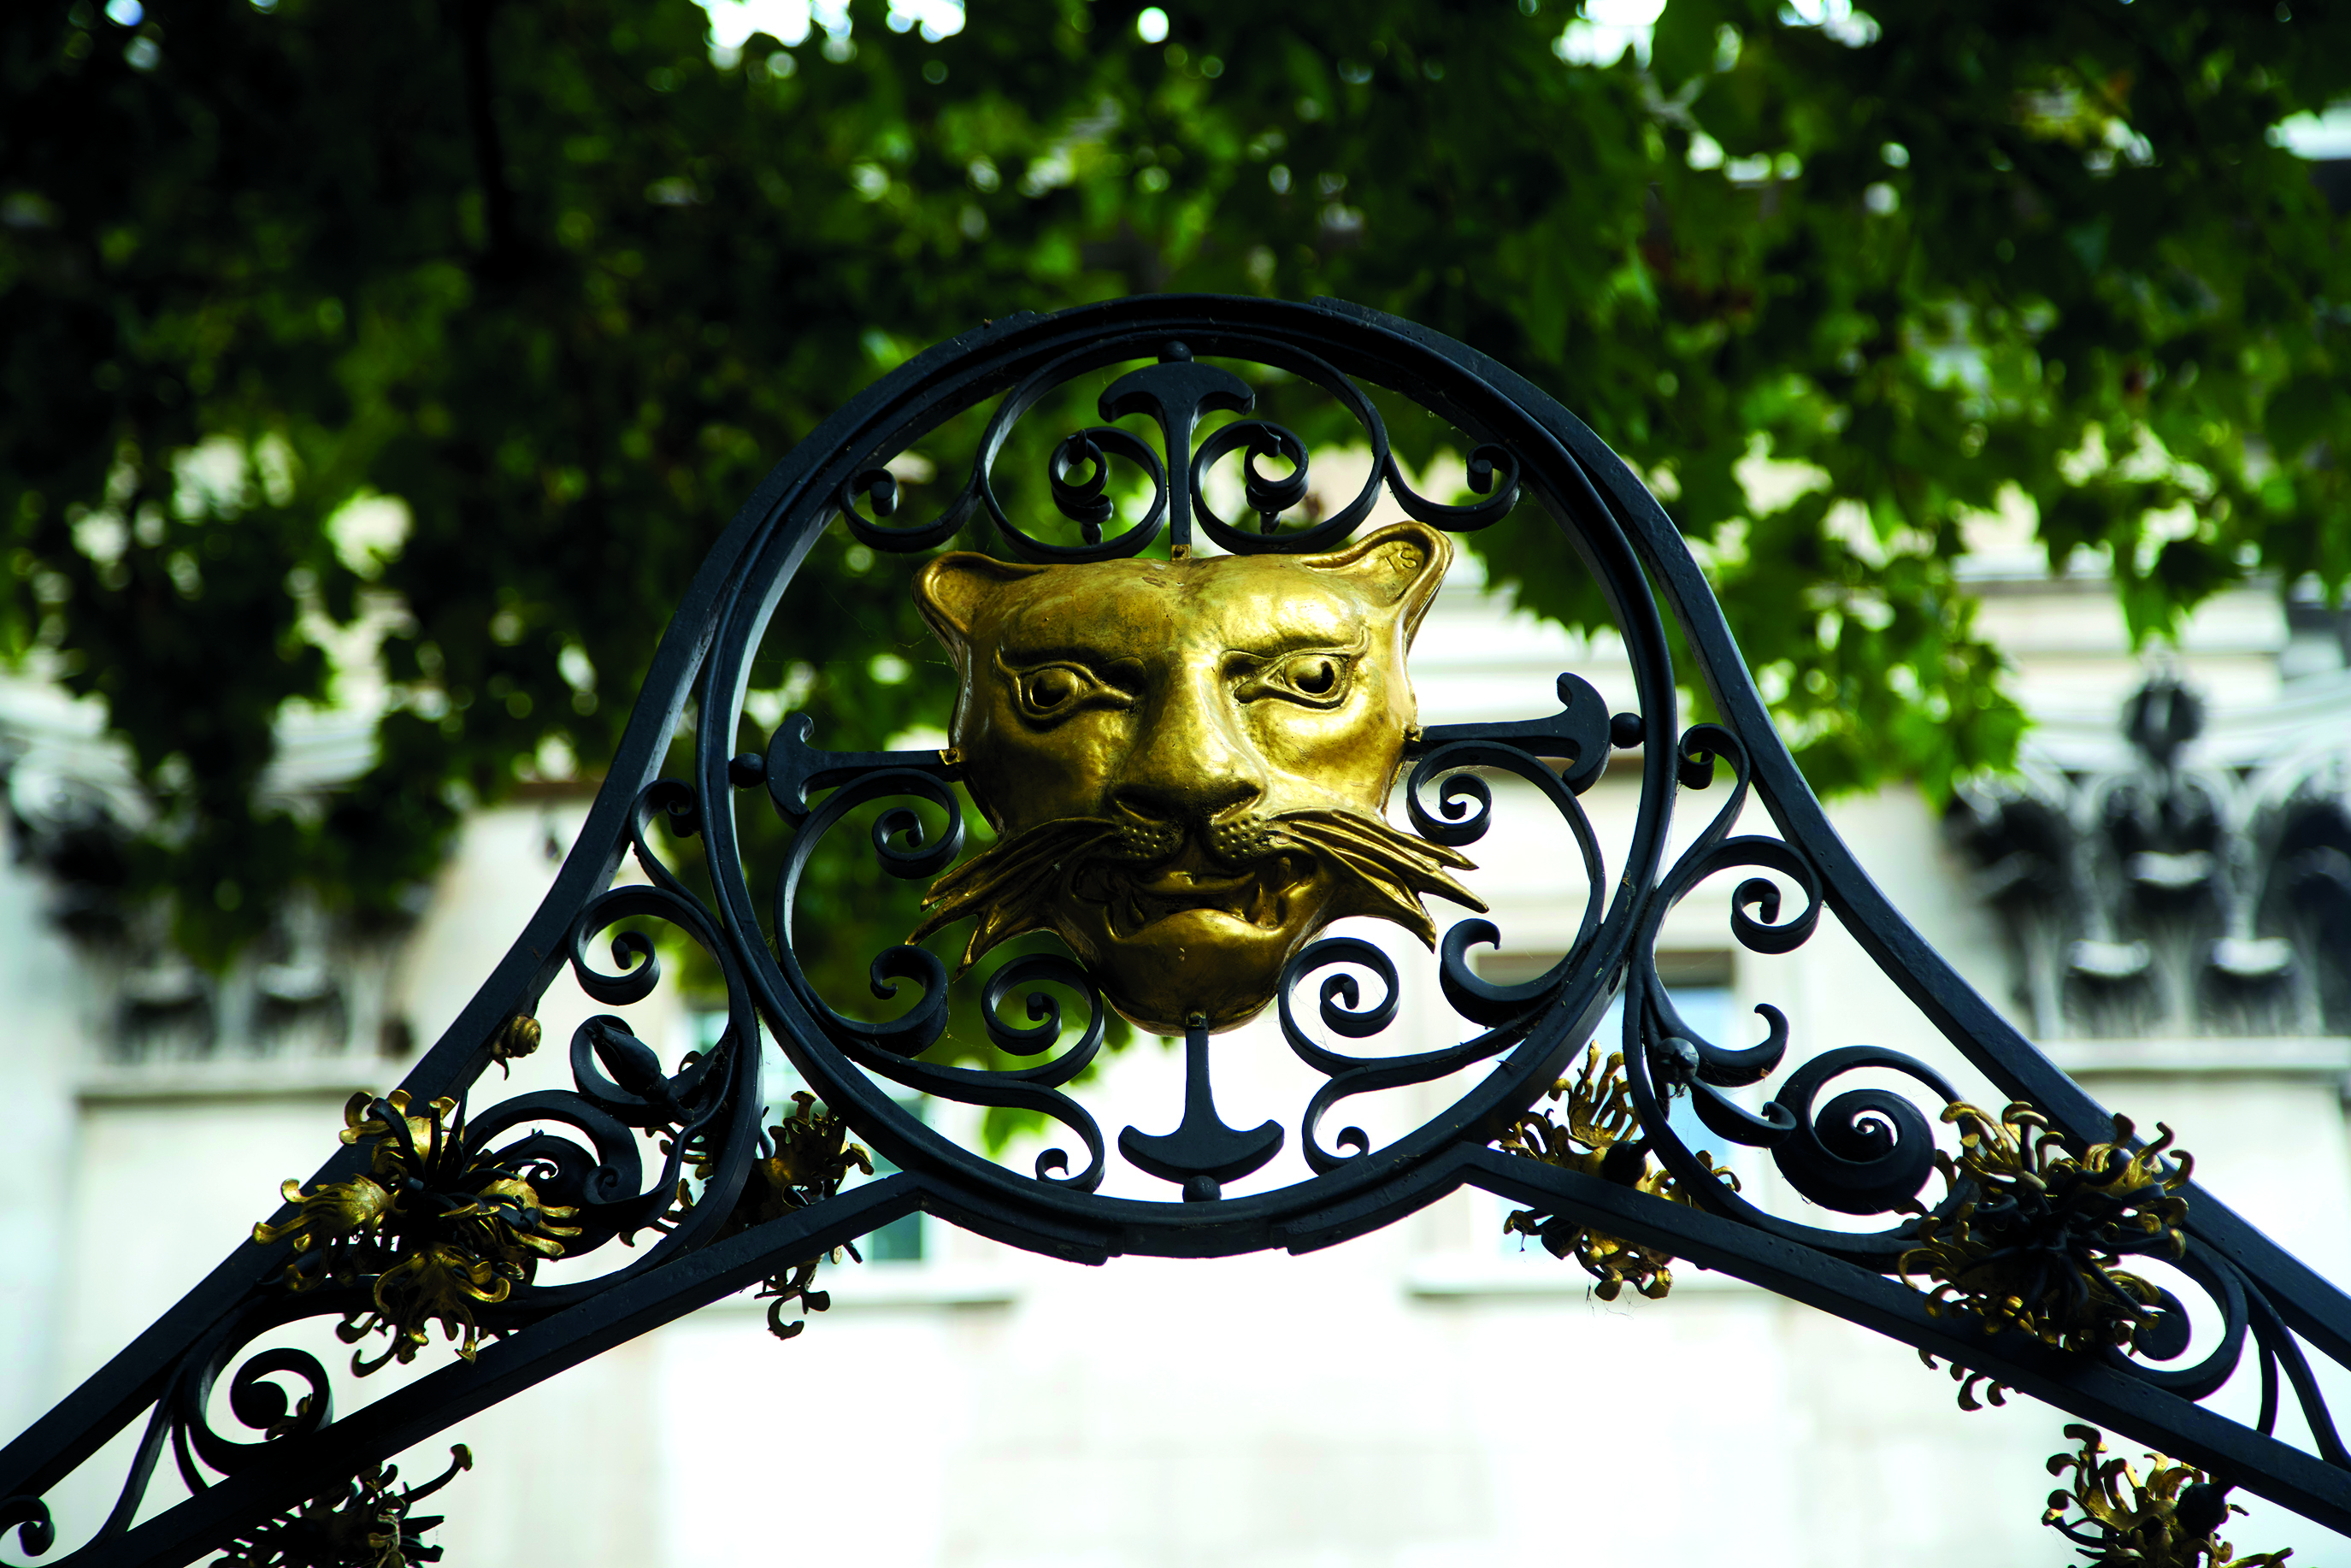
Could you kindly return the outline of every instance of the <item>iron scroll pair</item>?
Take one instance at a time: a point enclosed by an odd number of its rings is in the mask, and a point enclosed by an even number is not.
[[[353,1106],[347,1148],[183,1301],[0,1455],[0,1522],[37,1561],[175,1564],[279,1522],[436,1431],[607,1348],[763,1280],[781,1297],[808,1290],[802,1263],[917,1209],[1016,1246],[1081,1261],[1322,1248],[1384,1226],[1468,1183],[1632,1248],[1696,1261],[1833,1312],[2185,1459],[2338,1530],[2351,1531],[2351,1466],[2320,1395],[2313,1356],[2351,1366],[2351,1302],[2149,1149],[2116,1148],[2116,1122],[1974,994],[1896,914],[1835,835],[1775,732],[1705,580],[1665,512],[1622,461],[1549,395],[1468,348],[1406,322],[1337,302],[1157,297],[999,320],[927,351],[858,395],[772,471],[710,554],[676,610],[597,801],[549,895],[469,1006],[392,1095]],[[919,990],[913,1008],[879,1024],[831,1006],[795,953],[796,890],[824,835],[882,803],[872,842],[883,875],[939,877],[965,849],[954,755],[822,752],[805,716],[787,716],[759,752],[737,746],[753,656],[812,549],[853,548],[907,560],[956,540],[1030,564],[1188,557],[1203,538],[1237,558],[1341,551],[1384,495],[1426,529],[1555,526],[1604,594],[1629,654],[1638,711],[1610,716],[1591,686],[1563,675],[1556,716],[1429,730],[1413,738],[1405,807],[1417,835],[1438,847],[1474,843],[1492,817],[1481,770],[1513,773],[1562,816],[1580,847],[1581,926],[1565,956],[1536,979],[1498,985],[1468,961],[1493,925],[1457,924],[1434,960],[1465,1038],[1383,1056],[1339,1049],[1394,1026],[1399,977],[1381,948],[1333,937],[1294,954],[1278,991],[1284,1039],[1322,1082],[1292,1124],[1312,1175],[1269,1192],[1226,1195],[1290,1129],[1226,1127],[1213,1105],[1205,1023],[1190,1031],[1186,1095],[1171,1132],[1103,1135],[1080,1086],[1110,1016],[1097,977],[1066,956],[1025,953],[977,978],[992,1061],[928,1061],[956,980],[922,946],[892,948],[871,966],[876,992]],[[1755,951],[1791,951],[1830,913],[2025,1121],[1974,1115],[1931,1067],[1887,1050],[1843,1045],[1784,1071],[1790,1040],[1776,1013],[1758,1045],[1708,1040],[1677,1013],[1655,954],[1665,913],[1706,878],[1740,872],[1732,934]],[[536,1044],[538,1000],[565,968],[608,1006],[643,998],[660,977],[649,923],[704,949],[726,990],[726,1027],[710,1051],[673,1065],[607,1017],[571,1041],[572,1087],[473,1105],[483,1072]],[[1555,1085],[1620,996],[1626,1138],[1616,1160],[1545,1161],[1504,1135]],[[1238,364],[1319,388],[1353,419],[1373,462],[1359,494],[1324,517],[1305,516],[1307,444],[1254,412]],[[249,1348],[284,1322],[323,1314],[402,1360],[455,1324],[479,1349],[340,1419],[329,1370],[300,1351]],[[1069,527],[1053,537],[1001,498],[994,466],[1019,421],[1061,387],[1117,367],[1093,425],[1054,448],[1045,489]],[[1879,1228],[1829,1229],[1771,1214],[1727,1185],[1674,1128],[1668,1103],[1687,1098],[1715,1137],[1765,1149],[1796,1194]],[[1029,1172],[1007,1169],[900,1108],[904,1090],[1042,1113],[1064,1136]],[[1388,390],[1468,434],[1472,500],[1454,506],[1413,492],[1365,384]],[[46,1494],[121,1430],[145,1423],[115,1511],[87,1547],[53,1560]],[[890,459],[996,399],[970,476],[935,517],[904,522]],[[1484,1067],[1454,1104],[1391,1142],[1322,1124],[1346,1100]],[[763,1128],[760,1040],[778,1043],[828,1111],[901,1169],[847,1191],[841,1130],[813,1107]],[[2050,1308],[2005,1316],[1962,1232],[1995,1216],[2043,1273]],[[1579,801],[1615,752],[1638,750],[1640,810],[1621,865],[1608,867]],[[1865,1068],[1903,1076],[1970,1133],[1939,1201],[1928,1197],[1936,1130],[1907,1094],[1829,1085]],[[1998,1206],[2003,1154],[2067,1176],[2075,1207]],[[1721,720],[1682,729],[1665,614],[1690,649]],[[747,865],[737,813],[776,810],[794,830],[782,866]],[[2205,1301],[2124,1283],[2115,1258],[2162,1248]],[[654,852],[652,824],[703,844],[714,895],[705,902]],[[542,1283],[537,1262],[644,1239],[600,1279]],[[2251,1352],[2264,1392],[2251,1427],[2205,1405]],[[1097,1190],[1113,1156],[1175,1184],[1165,1202],[1109,1197]],[[1668,866],[1666,827],[1684,792],[1713,809],[1697,842]],[[133,1522],[167,1451],[193,1495]],[[1251,527],[1208,504],[1217,465],[1237,459]],[[695,715],[693,778],[656,777],[688,705]],[[209,1404],[224,1375],[246,1438],[215,1431]],[[1777,838],[1733,832],[1750,796],[1778,826]],[[2311,1453],[2273,1435],[2289,1403],[2314,1436]],[[1949,1250],[1932,1295],[1905,1277]],[[2060,1321],[2074,1298],[2099,1302],[2092,1326]],[[394,1218],[397,1184],[435,1201]],[[1158,447],[1114,421],[1141,415],[1158,428]],[[1760,1112],[1728,1092],[1770,1086]],[[645,880],[615,884],[631,855]]]

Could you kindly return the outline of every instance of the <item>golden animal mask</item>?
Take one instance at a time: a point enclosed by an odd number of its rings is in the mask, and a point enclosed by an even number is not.
[[[1399,523],[1334,553],[1029,566],[955,552],[928,562],[914,585],[919,608],[950,653],[960,678],[952,731],[968,789],[1001,841],[936,880],[914,939],[976,917],[962,967],[1019,933],[1050,928],[1081,958],[1118,1009],[1144,1029],[1176,1035],[1196,1017],[1216,1030],[1238,1026],[1273,999],[1285,962],[1332,920],[1362,914],[1396,921],[1433,946],[1436,928],[1420,898],[1431,893],[1480,911],[1486,906],[1446,873],[1471,866],[1460,854],[1391,828],[1381,817],[1416,716],[1405,655],[1450,561],[1450,543],[1432,528]]]

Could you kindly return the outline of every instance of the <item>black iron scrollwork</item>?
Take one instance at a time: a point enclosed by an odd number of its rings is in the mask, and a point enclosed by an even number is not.
[[[1217,413],[1249,413],[1256,405],[1255,391],[1229,370],[1197,361],[1191,344],[1173,340],[1144,346],[1159,361],[1119,376],[1101,393],[1097,409],[1104,422],[1142,415],[1159,427],[1160,448],[1108,422],[1071,433],[1053,448],[1047,464],[1047,489],[1056,510],[1079,529],[1078,544],[1053,543],[1018,520],[998,492],[993,471],[1014,427],[1051,392],[1105,362],[1101,348],[1068,354],[1035,371],[1002,402],[984,434],[966,485],[935,519],[916,526],[891,526],[901,504],[900,482],[885,465],[859,466],[838,487],[833,508],[859,544],[901,554],[931,549],[954,538],[976,516],[986,515],[1008,549],[1025,561],[1071,564],[1138,556],[1165,536],[1178,557],[1193,550],[1195,530],[1229,553],[1313,553],[1337,549],[1369,517],[1384,491],[1411,517],[1456,533],[1486,528],[1512,513],[1522,492],[1521,463],[1508,446],[1491,442],[1473,445],[1465,462],[1466,483],[1479,499],[1458,505],[1433,500],[1414,490],[1394,454],[1378,410],[1353,379],[1318,356],[1272,343],[1257,346],[1268,361],[1328,392],[1357,423],[1373,459],[1359,491],[1328,516],[1301,526],[1283,526],[1311,494],[1311,453],[1293,431],[1264,419],[1233,420],[1200,436],[1203,419]],[[1234,454],[1240,454],[1244,503],[1258,520],[1251,529],[1218,516],[1203,495],[1211,470]],[[1114,462],[1131,465],[1150,487],[1141,517],[1112,533],[1118,508],[1111,484]],[[1259,465],[1269,461],[1287,465],[1287,473],[1269,474]]]
[[[357,1107],[350,1143],[264,1231],[107,1370],[0,1455],[0,1530],[37,1557],[56,1547],[46,1495],[118,1432],[144,1418],[113,1513],[72,1560],[172,1563],[246,1542],[322,1496],[393,1507],[354,1479],[421,1436],[602,1347],[737,1288],[817,1306],[812,1260],[920,1207],[1053,1255],[1098,1261],[1120,1250],[1196,1256],[1326,1244],[1395,1218],[1471,1180],[1527,1204],[1522,1228],[1648,1291],[1676,1256],[1744,1275],[1956,1362],[1963,1386],[2018,1387],[2189,1458],[2213,1476],[2351,1529],[2351,1462],[2324,1399],[2323,1364],[2351,1364],[2351,1303],[2111,1119],[1943,967],[1855,865],[1782,747],[1678,530],[1626,466],[1558,403],[1490,361],[1412,325],[1339,303],[1155,298],[1003,319],[885,376],[784,462],[714,551],[657,656],[603,790],[547,901],[458,1020],[395,1092]],[[936,751],[820,752],[807,715],[788,715],[763,752],[739,752],[740,693],[802,560],[837,522],[847,545],[906,558],[977,532],[1026,563],[1102,561],[1208,542],[1234,553],[1326,551],[1346,541],[1384,495],[1421,523],[1458,532],[1552,518],[1613,610],[1637,693],[1625,713],[1564,675],[1558,715],[1518,724],[1431,727],[1413,744],[1403,812],[1427,841],[1458,847],[1495,831],[1495,775],[1568,822],[1584,906],[1568,951],[1542,975],[1507,985],[1477,972],[1473,951],[1503,940],[1498,921],[1463,920],[1439,940],[1434,976],[1467,1038],[1384,1055],[1342,1047],[1402,1028],[1405,974],[1383,947],[1332,936],[1298,951],[1280,977],[1278,1020],[1288,1048],[1322,1079],[1294,1124],[1311,1176],[1262,1192],[1227,1193],[1287,1142],[1289,1124],[1235,1130],[1215,1111],[1206,1029],[1186,1032],[1186,1099],[1173,1134],[1123,1130],[1119,1148],[1195,1201],[1143,1202],[1103,1196],[1108,1145],[1078,1090],[1107,1039],[1102,991],[1069,956],[1026,953],[977,977],[990,1064],[935,1061],[956,980],[925,947],[891,946],[866,967],[875,999],[904,1005],[883,1022],[852,1018],[818,994],[795,951],[799,885],[826,835],[865,810],[874,876],[935,876],[963,852],[957,758]],[[1732,937],[1751,953],[1792,952],[1834,914],[1972,1067],[2055,1140],[2011,1159],[1944,1076],[1905,1051],[1845,1042],[1804,1058],[1784,1015],[1764,1005],[1756,1041],[1708,1040],[1679,1009],[1656,962],[1661,923],[1702,882],[1729,873]],[[530,1053],[543,991],[564,969],[601,1009],[623,1009],[654,992],[664,940],[695,944],[717,967],[727,1015],[715,1046],[672,1061],[612,1011],[591,1017],[569,1040],[569,1085],[471,1105],[482,1072]],[[436,1322],[471,1351],[353,1414],[338,1414],[333,1369],[264,1337],[303,1317],[340,1320],[361,1340]],[[1307,444],[1257,411],[1250,363],[1321,389],[1358,425],[1371,471],[1355,495],[1312,517]],[[1042,489],[1059,523],[1006,506],[993,476],[1016,425],[1058,390],[1108,371],[1100,420],[1052,446]],[[1036,1111],[1069,1134],[1029,1172],[1008,1169],[916,1121],[888,1090]],[[1412,490],[1365,386],[1397,390],[1466,434],[1468,501],[1449,505]],[[963,486],[927,520],[906,521],[899,455],[997,398]],[[1876,1229],[1803,1225],[1729,1184],[1675,1124],[1681,1104],[1714,1139],[1763,1151],[1795,1197]],[[1609,1124],[1536,1139],[1529,1112],[1566,1073],[1613,996],[1624,1005],[1621,1071],[1587,1057],[1581,1083]],[[1479,1066],[1474,1084],[1379,1149],[1360,1125],[1321,1130],[1343,1102]],[[1636,819],[1618,864],[1609,865],[1583,808],[1612,752],[1636,749]],[[758,1047],[772,1036],[823,1101],[763,1130]],[[750,864],[734,816],[763,789],[793,835],[781,866]],[[1729,772],[1725,799],[1686,852],[1665,863],[1672,809]],[[2203,1407],[2250,1351],[2262,1393],[2250,1427]],[[675,848],[699,842],[711,878],[705,903],[655,848],[655,820]],[[139,1519],[166,1449],[198,1498]],[[568,1264],[619,1245],[627,1255],[600,1276],[540,1279],[551,1245]],[[851,1127],[904,1169],[852,1188]],[[657,778],[688,705],[695,713],[693,777]],[[1704,682],[1722,721],[1680,729],[1676,688]],[[402,1280],[459,1292],[465,1314],[407,1310]],[[1219,517],[1201,492],[1237,461],[1244,516]],[[1733,831],[1750,800],[1769,808],[1780,837]],[[228,1416],[256,1438],[215,1430],[212,1396],[225,1375]],[[2308,1449],[2275,1437],[2289,1406],[2312,1434]],[[2076,1296],[2104,1311],[2047,1338]],[[2106,1197],[2033,1196],[2076,1179]],[[1675,668],[1670,614],[1698,667]],[[2133,1251],[2147,1218],[2163,1244]],[[613,884],[625,854],[644,880]]]
[[[1395,1021],[1401,992],[1394,960],[1378,946],[1355,937],[1331,937],[1302,949],[1287,968],[1276,1003],[1282,1033],[1294,1054],[1330,1080],[1310,1100],[1301,1122],[1301,1143],[1309,1166],[1320,1174],[1336,1169],[1347,1158],[1369,1152],[1370,1139],[1360,1126],[1344,1126],[1334,1140],[1342,1154],[1322,1145],[1318,1134],[1322,1118],[1341,1101],[1360,1094],[1432,1081],[1503,1051],[1522,1039],[1541,999],[1522,1009],[1510,1027],[1494,1028],[1452,1047],[1397,1056],[1356,1058],[1319,1046],[1301,1027],[1294,1010],[1293,990],[1308,975],[1340,964],[1369,969],[1383,987],[1379,1001],[1363,1008],[1361,988],[1353,976],[1343,972],[1327,975],[1320,984],[1318,1013],[1322,1025],[1345,1038],[1363,1039],[1380,1033]],[[1490,924],[1475,920],[1464,924],[1493,933]]]
[[[917,986],[921,998],[895,1019],[877,1023],[852,1019],[831,1008],[808,978],[793,948],[798,890],[823,837],[859,807],[891,799],[920,799],[944,812],[947,824],[935,839],[927,838],[914,810],[895,807],[877,816],[870,837],[877,862],[885,873],[906,880],[934,876],[955,860],[965,843],[961,805],[953,791],[934,774],[885,765],[845,779],[799,825],[775,888],[774,919],[783,971],[826,1035],[860,1066],[912,1089],[962,1102],[1037,1112],[1064,1125],[1084,1144],[1087,1165],[1070,1175],[1068,1153],[1056,1147],[1038,1156],[1038,1178],[1091,1192],[1104,1176],[1105,1144],[1097,1122],[1061,1089],[1092,1063],[1106,1032],[1108,1012],[1096,989],[1077,965],[1050,955],[1032,955],[1000,967],[983,988],[982,1014],[991,1042],[1014,1055],[1033,1056],[1050,1051],[1065,1031],[1059,1003],[1045,990],[1025,993],[1032,1026],[1008,1024],[999,1010],[1014,990],[1024,986],[1054,984],[1085,997],[1089,1012],[1073,1045],[1048,1061],[1014,1069],[974,1068],[921,1061],[919,1058],[943,1037],[950,1016],[949,979],[945,964],[926,948],[904,944],[883,951],[870,966],[871,990],[879,1000],[894,999],[903,982]]]
[[[1466,477],[1470,489],[1486,500],[1457,505],[1434,502],[1412,490],[1392,453],[1384,455],[1388,488],[1402,509],[1412,518],[1451,531],[1467,532],[1488,528],[1510,514],[1520,496],[1520,464],[1508,447],[1489,444],[1473,447],[1465,463]]]
[[[968,489],[935,521],[913,528],[892,528],[880,521],[894,516],[900,504],[899,481],[887,468],[864,468],[841,484],[837,501],[838,512],[854,538],[871,548],[901,553],[935,548],[960,531],[977,507],[977,497]],[[858,505],[862,497],[872,507],[873,517],[866,517]]]

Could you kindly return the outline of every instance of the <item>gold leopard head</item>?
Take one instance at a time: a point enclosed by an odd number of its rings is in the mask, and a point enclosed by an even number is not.
[[[1381,817],[1416,716],[1405,655],[1450,560],[1450,542],[1429,527],[1400,523],[1334,553],[1030,566],[956,552],[928,562],[914,586],[919,608],[950,653],[960,679],[951,734],[971,793],[1001,840],[933,884],[915,939],[976,917],[963,967],[1014,935],[1050,928],[1086,963],[1113,1006],[1143,1028],[1172,1035],[1196,1017],[1220,1030],[1247,1020],[1273,998],[1284,963],[1329,922],[1357,914],[1397,921],[1433,945],[1436,928],[1420,898],[1431,893],[1481,911],[1486,906],[1446,873],[1471,865],[1458,853],[1393,829]]]

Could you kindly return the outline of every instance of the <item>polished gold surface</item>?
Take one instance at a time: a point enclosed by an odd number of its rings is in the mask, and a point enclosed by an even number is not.
[[[2217,1531],[2229,1515],[2246,1511],[2209,1493],[2209,1477],[2196,1468],[2149,1452],[2149,1472],[2143,1482],[2130,1462],[2119,1457],[2102,1461],[2102,1434],[2088,1426],[2068,1425],[2064,1431],[2081,1445],[2079,1451],[2052,1455],[2046,1465],[2053,1477],[2074,1472],[2070,1487],[2051,1492],[2043,1521],[2079,1544],[2093,1568],[2277,1568],[2292,1554],[2290,1550],[2237,1557]]]
[[[1520,1118],[1497,1142],[1504,1151],[1583,1172],[1674,1202],[1691,1202],[1668,1171],[1650,1165],[1625,1076],[1622,1052],[1602,1058],[1588,1050],[1580,1075],[1553,1083],[1548,1098],[1564,1102],[1561,1118],[1538,1107]],[[1535,1238],[1557,1258],[1573,1257],[1598,1281],[1593,1292],[1603,1301],[1614,1301],[1627,1282],[1651,1300],[1665,1297],[1671,1289],[1670,1254],[1635,1244],[1559,1216],[1521,1209],[1507,1217],[1504,1231]],[[1723,1170],[1713,1174],[1735,1192],[1736,1177]],[[1711,1170],[1711,1156],[1700,1151],[1698,1158]]]
[[[967,787],[1001,841],[936,880],[915,940],[965,919],[977,920],[962,964],[1023,931],[1055,930],[1094,975],[1111,1003],[1144,1029],[1176,1035],[1196,1016],[1217,1030],[1242,1023],[1271,1000],[1284,963],[1329,922],[1353,915],[1392,919],[1433,945],[1436,928],[1420,898],[1432,894],[1481,911],[1486,906],[1447,873],[1470,867],[1460,854],[1391,828],[1381,816],[1416,716],[1405,653],[1451,559],[1446,537],[1419,524],[1397,524],[1329,555],[1229,557],[1031,567],[960,552],[936,558],[917,577],[914,597],[959,673],[952,737]]]
[[[362,1376],[392,1361],[411,1362],[436,1322],[465,1359],[472,1359],[480,1340],[474,1308],[506,1301],[515,1284],[528,1280],[538,1260],[562,1256],[565,1239],[581,1232],[560,1224],[577,1210],[541,1203],[528,1182],[488,1160],[466,1155],[455,1100],[439,1098],[413,1115],[406,1091],[395,1091],[381,1103],[362,1092],[347,1103],[343,1143],[372,1148],[369,1174],[307,1191],[291,1179],[280,1190],[297,1212],[282,1225],[256,1224],[253,1239],[266,1246],[291,1237],[294,1257],[284,1272],[287,1288],[298,1291],[324,1284],[371,1284],[373,1313],[356,1314],[337,1332],[350,1344],[380,1329],[391,1335],[390,1348],[372,1361],[355,1352],[352,1370]]]
[[[1995,1117],[1974,1105],[1954,1103],[1942,1114],[1962,1131],[1959,1158],[1938,1152],[1935,1160],[1949,1191],[1970,1186],[1977,1195],[1948,1214],[1921,1219],[1918,1246],[1902,1254],[1898,1265],[1905,1279],[1928,1278],[1930,1312],[1958,1304],[1978,1314],[1987,1333],[2013,1328],[2069,1352],[2124,1346],[2155,1314],[2160,1292],[2151,1282],[2121,1269],[2117,1247],[2155,1240],[2158,1250],[2176,1257],[2184,1253],[2187,1199],[2175,1194],[2191,1178],[2193,1157],[2181,1151],[2168,1173],[2158,1162],[2172,1143],[2170,1129],[2158,1124],[2158,1140],[2136,1153],[2126,1147],[2133,1124],[2118,1114],[2113,1142],[2094,1145],[2076,1160],[2043,1114],[2026,1103],[2014,1103]]]

